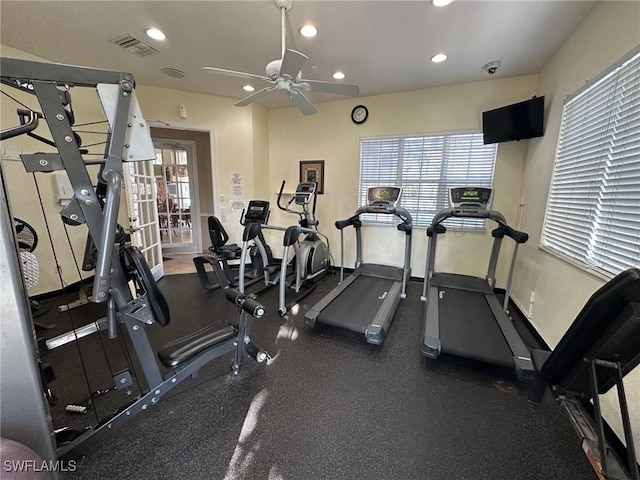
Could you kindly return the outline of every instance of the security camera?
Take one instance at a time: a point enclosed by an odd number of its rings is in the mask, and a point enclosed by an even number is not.
[[[486,64],[482,67],[484,71],[485,71],[490,75],[491,75],[495,74],[499,67],[500,67],[501,63],[500,61],[493,61]]]

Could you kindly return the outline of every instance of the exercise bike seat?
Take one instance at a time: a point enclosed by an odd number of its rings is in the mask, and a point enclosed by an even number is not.
[[[160,348],[157,353],[159,359],[164,366],[170,368],[174,368],[203,352],[237,335],[238,330],[234,325],[223,323],[217,323],[203,328],[183,337],[169,342]]]
[[[226,244],[229,239],[228,235],[222,224],[218,218],[214,216],[208,216],[208,226],[211,243],[209,250],[227,259],[238,259],[241,253],[241,248],[236,244]]]

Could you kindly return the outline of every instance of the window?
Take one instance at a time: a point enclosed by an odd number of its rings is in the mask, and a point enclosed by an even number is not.
[[[438,211],[449,206],[448,191],[450,187],[472,186],[485,187],[492,187],[495,160],[497,149],[496,145],[483,145],[483,134],[461,134],[442,136],[411,136],[395,138],[384,138],[362,139],[360,147],[360,176],[359,205],[365,205],[367,188],[375,186],[395,186],[404,187],[400,204],[412,214],[414,226],[428,226]],[[446,220],[448,227],[460,227],[470,230],[485,230],[486,220],[456,218]],[[363,221],[379,223],[397,223],[388,215],[368,215],[363,215]]]
[[[614,275],[632,266],[640,266],[640,52],[636,51],[632,56],[584,87],[565,101],[542,238],[542,248],[566,258],[584,268],[609,276]]]

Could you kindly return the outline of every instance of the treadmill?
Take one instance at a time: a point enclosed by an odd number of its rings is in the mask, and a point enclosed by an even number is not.
[[[518,334],[508,313],[508,303],[513,271],[519,244],[528,241],[528,234],[509,227],[502,213],[490,209],[493,193],[491,188],[466,187],[449,189],[451,208],[444,209],[437,213],[427,231],[429,248],[426,265],[422,299],[426,304],[424,310],[424,325],[421,343],[421,353],[428,358],[436,359],[443,353],[454,355],[514,369],[519,379],[534,378],[534,367],[531,360],[531,354]],[[458,274],[434,272],[437,237],[448,230],[442,223],[451,217],[460,218],[487,218],[497,223],[497,228],[492,231],[493,243],[486,278]],[[506,236],[515,241],[503,305],[498,300],[494,292],[495,284],[495,273],[502,239]]]
[[[397,187],[371,187],[367,193],[367,205],[360,207],[352,217],[334,223],[341,233],[341,280],[339,285],[320,301],[306,312],[305,320],[308,325],[324,324],[364,334],[366,341],[371,344],[378,345],[382,344],[397,309],[401,298],[406,298],[406,286],[410,276],[410,269],[412,218],[408,211],[398,205],[402,189]],[[362,239],[360,215],[367,213],[392,215],[401,220],[396,229],[405,233],[404,263],[403,268],[376,264],[366,264],[362,262]],[[356,235],[356,260],[354,272],[345,280],[344,275],[344,228],[348,226],[354,226]]]

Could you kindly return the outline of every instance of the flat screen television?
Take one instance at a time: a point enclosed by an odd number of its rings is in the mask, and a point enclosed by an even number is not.
[[[498,143],[516,140],[520,140],[543,136],[544,132],[543,124],[544,116],[544,96],[537,97],[521,102],[484,112],[482,116],[484,144]]]

